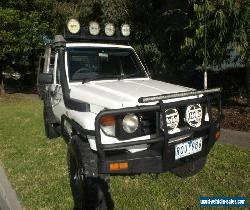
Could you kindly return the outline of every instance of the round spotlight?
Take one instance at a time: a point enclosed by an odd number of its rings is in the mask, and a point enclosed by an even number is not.
[[[80,30],[80,24],[78,20],[74,19],[70,19],[67,24],[67,27],[70,33],[75,34],[79,32]]]
[[[98,23],[94,21],[91,21],[89,24],[89,33],[94,36],[98,35],[100,32],[100,27]]]
[[[171,109],[167,109],[165,112],[166,124],[168,129],[172,130],[177,128],[179,123],[179,115],[178,110],[174,108],[169,108]]]
[[[191,105],[187,106],[186,110],[185,119],[188,124],[192,127],[198,128],[201,124],[202,118],[202,108],[200,104],[194,104],[196,105]]]
[[[139,120],[137,116],[133,114],[127,114],[124,118],[122,123],[124,131],[125,131],[130,134],[135,132],[138,128],[139,122]]]
[[[121,27],[121,32],[124,37],[128,37],[130,34],[130,26],[127,24],[123,24]]]
[[[107,23],[105,26],[105,34],[108,36],[113,36],[115,33],[115,28],[114,24],[110,23]]]

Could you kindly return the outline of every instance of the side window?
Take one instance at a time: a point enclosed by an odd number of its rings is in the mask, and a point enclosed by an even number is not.
[[[55,59],[55,55],[53,54],[51,54],[50,58],[49,69],[49,73],[53,73],[54,69]]]
[[[50,47],[46,47],[45,53],[44,56],[44,68],[43,72],[45,73],[49,73],[49,68],[50,58],[50,54],[51,50]]]
[[[58,63],[58,53],[56,53],[54,57],[54,70],[55,68],[54,74],[55,82],[56,84],[60,84],[60,71]]]
[[[56,74],[56,84],[60,84],[60,70],[58,66],[57,65]]]
[[[54,83],[56,84],[60,84],[60,78],[59,80],[60,76],[59,71],[57,63],[57,59],[58,55],[55,51],[55,49],[51,48],[50,47],[50,52],[48,62],[48,69],[49,73],[53,74],[54,79]]]
[[[45,58],[44,57],[40,57],[39,62],[39,73],[43,73],[44,71]]]

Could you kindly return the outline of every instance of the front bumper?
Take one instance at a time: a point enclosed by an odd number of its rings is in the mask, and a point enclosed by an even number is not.
[[[164,172],[190,161],[207,155],[213,146],[216,140],[216,134],[220,129],[220,123],[222,116],[220,94],[215,94],[212,96],[205,96],[201,98],[192,99],[164,104],[161,100],[159,104],[151,106],[141,106],[116,110],[106,110],[98,114],[96,118],[95,125],[96,130],[95,133],[96,144],[99,157],[99,173],[108,174],[127,174],[150,173],[159,173]],[[197,103],[206,104],[210,116],[212,116],[212,102],[216,101],[218,111],[216,119],[211,118],[209,122],[203,122],[201,127],[196,128],[192,128],[173,134],[169,134],[165,124],[163,131],[161,129],[157,129],[156,137],[151,139],[131,142],[124,142],[113,144],[102,144],[100,130],[100,120],[102,116],[109,115],[118,115],[122,113],[138,113],[148,111],[155,111],[164,114],[166,109],[176,107],[184,106]],[[200,137],[203,137],[202,147],[201,151],[192,155],[176,160],[175,159],[175,145],[190,140],[195,139]],[[126,147],[148,143],[149,147],[147,150],[135,153],[131,153],[122,148]],[[115,163],[123,163],[126,162],[128,166],[126,169],[114,171],[110,169],[110,164]],[[159,123],[160,119],[158,119],[158,125]],[[173,141],[175,139],[178,141]]]
[[[202,147],[201,151],[192,155],[176,160],[175,159],[175,148],[176,142],[170,143],[168,145],[164,144],[166,141],[164,137],[159,138],[160,142],[150,143],[150,147],[147,150],[135,153],[130,153],[126,151],[120,151],[119,154],[107,155],[104,159],[100,159],[99,164],[99,173],[118,174],[127,174],[150,173],[159,173],[164,172],[183,164],[192,160],[198,159],[203,156],[207,155],[213,146],[216,140],[215,137],[216,133],[219,129],[219,124],[214,123],[210,126],[203,129],[198,132],[195,132],[191,137],[178,141],[178,144],[198,137],[203,137]],[[124,170],[114,171],[110,171],[109,167],[111,163],[116,163],[119,162],[128,162],[128,169]],[[156,141],[156,139],[151,139],[151,142]]]

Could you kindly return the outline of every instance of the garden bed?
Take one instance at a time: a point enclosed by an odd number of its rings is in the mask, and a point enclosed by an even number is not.
[[[225,118],[222,123],[222,128],[230,129],[234,130],[250,132],[250,107],[247,106],[247,104],[246,99],[241,99],[237,98],[237,99],[234,98],[229,101],[226,102],[223,108],[223,113],[224,111]]]

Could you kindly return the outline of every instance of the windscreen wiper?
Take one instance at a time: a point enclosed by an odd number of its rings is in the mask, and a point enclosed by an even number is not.
[[[105,79],[116,79],[121,80],[129,78],[139,78],[143,77],[142,78],[146,76],[141,76],[134,74],[129,74],[127,75],[100,75],[93,77],[83,79],[82,83],[84,84],[85,83],[92,81],[100,80]]]
[[[84,84],[85,83],[92,81],[100,80],[105,79],[120,79],[120,75],[99,75],[97,76],[83,79],[82,83]]]
[[[147,76],[143,76],[135,74],[129,74],[127,75],[120,75],[119,79],[120,79],[123,80],[121,79],[134,78],[143,78]]]

